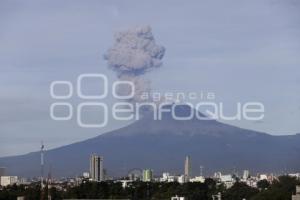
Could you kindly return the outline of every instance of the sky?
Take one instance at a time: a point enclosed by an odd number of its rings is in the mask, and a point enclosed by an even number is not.
[[[268,133],[274,135],[284,135],[300,133],[300,11],[300,3],[296,0],[251,0],[208,1],[192,0],[183,2],[178,0],[128,1],[121,0],[99,1],[55,0],[40,1],[2,0],[0,6],[0,156],[18,155],[38,150],[42,139],[49,149],[94,137],[108,131],[124,126],[129,123],[122,123],[111,120],[108,126],[101,129],[79,128],[75,119],[62,122],[54,121],[50,118],[49,107],[55,101],[51,98],[49,90],[51,82],[59,80],[70,81],[75,84],[78,76],[83,73],[102,73],[109,77],[110,82],[117,79],[116,74],[109,69],[103,55],[113,45],[115,32],[138,26],[151,26],[156,42],[166,48],[162,66],[144,75],[150,80],[154,91],[163,92],[173,91],[196,92],[213,92],[216,96],[216,101],[225,103],[227,112],[233,112],[236,102],[259,101],[265,105],[265,119],[255,122],[246,120],[225,122],[240,127]],[[95,81],[88,84],[87,90],[96,92],[99,84]],[[91,114],[87,117],[93,121],[98,117]],[[113,100],[109,98],[104,101],[110,104]],[[78,99],[72,97],[71,102],[76,103]]]

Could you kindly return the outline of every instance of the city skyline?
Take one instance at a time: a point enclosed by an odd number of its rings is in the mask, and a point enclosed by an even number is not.
[[[183,7],[179,1],[163,2],[158,1],[143,3],[136,1],[127,4],[119,1],[92,2],[88,5],[78,1],[73,1],[72,5],[62,2],[48,1],[45,5],[33,0],[17,4],[12,1],[2,1],[1,5],[2,45],[0,51],[2,51],[0,80],[1,104],[0,109],[3,114],[1,121],[0,157],[14,155],[19,155],[33,151],[36,144],[43,140],[52,148],[58,147],[91,138],[108,131],[122,127],[128,124],[112,121],[107,128],[99,130],[78,128],[75,123],[57,123],[52,121],[49,115],[49,106],[53,102],[48,93],[51,81],[60,80],[76,81],[75,77],[83,73],[105,73],[112,82],[117,79],[116,74],[108,68],[103,56],[113,44],[113,36],[116,32],[138,26],[150,25],[157,41],[165,47],[166,51],[161,68],[150,72],[146,76],[152,83],[153,90],[160,92],[215,92],[217,101],[223,101],[227,106],[226,112],[231,113],[236,102],[254,100],[264,102],[266,113],[264,120],[253,122],[243,120],[230,122],[230,124],[248,129],[265,132],[275,135],[284,135],[300,133],[298,120],[300,116],[299,93],[299,70],[298,66],[300,62],[298,56],[299,48],[298,3],[291,0],[274,2],[270,0],[245,2],[234,1],[218,3],[218,7],[213,2],[191,1]],[[92,83],[88,86],[89,91],[94,91],[98,88]],[[71,103],[78,101],[73,98]],[[96,120],[91,115],[90,120]],[[105,101],[112,102],[113,98]]]

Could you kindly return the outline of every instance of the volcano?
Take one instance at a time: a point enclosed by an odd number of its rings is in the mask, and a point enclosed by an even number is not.
[[[149,168],[153,169],[155,174],[159,174],[166,171],[176,174],[183,173],[183,163],[186,155],[191,156],[192,170],[192,175],[199,175],[199,165],[205,166],[204,172],[208,175],[216,171],[231,172],[235,170],[249,169],[253,172],[274,172],[282,173],[286,170],[291,171],[300,171],[300,135],[274,136],[268,134],[240,128],[222,123],[214,120],[200,120],[194,117],[190,120],[180,121],[176,120],[168,113],[164,113],[161,120],[153,120],[153,112],[147,112],[142,118],[127,126],[98,136],[87,140],[46,151],[45,154],[46,166],[51,164],[53,176],[73,176],[78,175],[89,169],[89,156],[94,153],[104,156],[104,165],[109,176],[119,176],[124,175],[133,168]],[[38,151],[24,155],[0,158],[0,166],[5,166],[8,170],[10,174],[28,177],[33,176],[39,176],[40,171],[39,164],[40,155]],[[189,108],[182,106],[177,106],[176,110],[177,116],[186,116],[190,112]]]

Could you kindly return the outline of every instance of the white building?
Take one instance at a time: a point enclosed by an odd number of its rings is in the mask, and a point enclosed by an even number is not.
[[[225,188],[229,188],[233,186],[235,182],[235,180],[232,175],[228,174],[230,175],[221,175],[220,177],[220,181],[227,187]]]
[[[268,180],[268,178],[267,174],[260,174],[259,179],[260,180]]]
[[[244,170],[243,173],[243,177],[242,178],[243,180],[247,180],[250,176],[250,174],[249,170]]]
[[[182,184],[185,183],[185,175],[180,175],[182,176],[178,176],[178,181],[177,179],[178,183]]]
[[[222,173],[220,172],[215,172],[214,174],[214,178],[218,178],[219,179],[222,175]]]
[[[90,177],[90,173],[88,172],[83,172],[83,178],[89,178]]]
[[[250,179],[245,180],[245,182],[248,186],[253,187],[255,187],[256,189],[257,185],[257,180],[256,180],[252,178],[248,178]]]
[[[123,183],[122,184],[123,189],[124,188],[129,187],[127,186],[133,182],[133,180],[118,180],[117,182]]]
[[[179,179],[178,178],[177,176],[169,176],[167,182],[175,182]]]
[[[205,178],[202,176],[197,176],[195,177],[190,179],[190,182],[197,182],[204,183],[205,182]]]
[[[6,186],[16,184],[18,181],[18,177],[16,176],[1,176],[0,179],[1,179],[0,181],[0,185],[5,187]]]
[[[160,182],[167,182],[168,179],[170,175],[168,172],[164,172],[162,175],[161,179],[160,177]]]
[[[164,173],[163,173],[161,178],[158,180],[161,182],[174,182],[178,180],[178,177],[177,176],[173,176],[169,174],[171,173],[166,172]]]
[[[293,174],[288,174],[288,176],[298,178],[296,179],[300,179],[300,173],[295,173]]]
[[[171,200],[185,200],[185,198],[184,197],[180,197],[176,195],[175,197],[171,197]]]

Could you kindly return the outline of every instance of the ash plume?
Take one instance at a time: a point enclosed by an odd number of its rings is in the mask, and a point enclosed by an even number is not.
[[[104,56],[104,59],[108,61],[108,66],[117,73],[118,78],[121,80],[131,81],[135,85],[134,97],[129,101],[142,101],[141,96],[144,93],[149,93],[151,90],[149,81],[144,80],[143,75],[153,69],[160,67],[162,64],[161,58],[162,59],[165,53],[165,49],[163,46],[156,44],[154,37],[152,33],[151,27],[147,26],[142,27],[137,27],[124,31],[115,34],[115,38],[114,45],[108,50]],[[122,87],[118,89],[119,94],[125,95],[129,93],[128,88]]]

